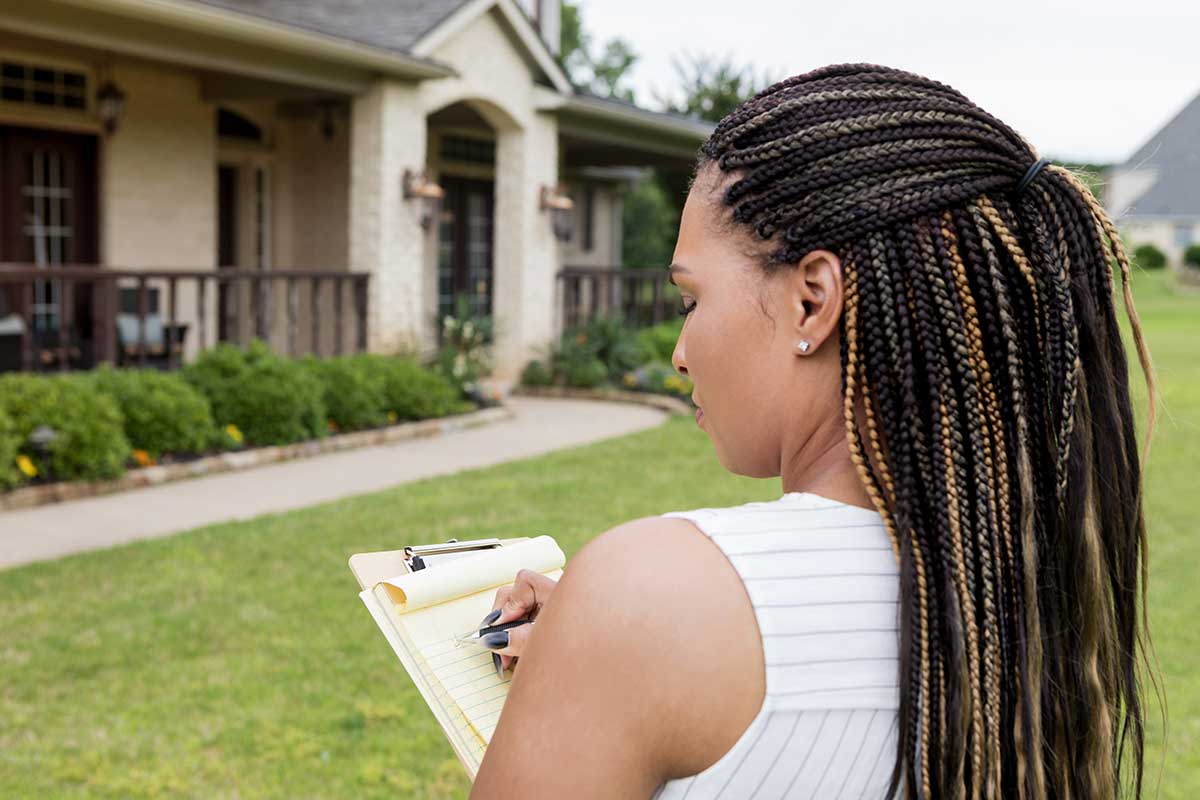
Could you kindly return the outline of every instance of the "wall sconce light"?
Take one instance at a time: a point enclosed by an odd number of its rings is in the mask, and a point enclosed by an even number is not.
[[[540,194],[540,209],[550,211],[550,219],[553,232],[557,239],[564,242],[571,239],[574,231],[574,223],[573,202],[567,194],[565,188],[560,185],[555,187],[542,186]]]
[[[98,112],[106,133],[110,135],[117,129],[122,115],[126,94],[110,80],[99,89],[97,95],[97,102]]]
[[[403,178],[403,193],[405,199],[417,198],[422,205],[421,214],[419,220],[422,228],[427,231],[439,213],[445,193],[443,188],[430,180],[426,169],[416,172],[406,167]]]

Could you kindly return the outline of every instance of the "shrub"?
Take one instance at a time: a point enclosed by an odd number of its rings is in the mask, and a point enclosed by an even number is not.
[[[26,455],[48,477],[62,480],[115,478],[122,474],[131,448],[124,432],[120,410],[112,397],[96,390],[92,380],[75,376],[52,376],[9,374],[0,377],[0,406],[11,420],[19,446],[18,455]],[[56,435],[43,459],[29,441],[30,434],[41,425],[49,426]]]
[[[640,345],[647,354],[643,363],[658,360],[669,362],[673,356],[675,348],[683,326],[683,318],[676,321],[667,321],[638,331],[637,336]]]
[[[574,327],[564,332],[564,339],[570,339],[586,346],[594,356],[604,363],[607,372],[606,377],[615,379],[627,371],[653,358],[653,351],[644,346],[636,330],[626,325],[620,315],[595,317],[583,325]]]
[[[1186,248],[1183,255],[1183,263],[1188,266],[1200,268],[1200,244],[1193,244]]]
[[[566,373],[567,383],[571,386],[589,388],[597,386],[604,382],[608,376],[608,369],[604,362],[593,356],[591,359],[581,361],[571,364]]]
[[[301,362],[320,384],[327,417],[342,431],[351,431],[381,427],[387,423],[383,378],[378,372],[372,368],[371,361],[360,356],[347,356],[323,359],[308,356]]]
[[[423,367],[412,357],[376,355],[360,356],[381,379],[383,387],[383,408],[392,421],[415,420],[445,416],[471,410],[475,407],[474,403],[462,398],[457,387],[439,372]]]
[[[444,316],[441,321],[442,342],[434,362],[437,369],[454,385],[461,396],[469,395],[479,379],[487,374],[491,368],[490,348],[494,340],[494,319],[490,316],[472,314],[466,295],[459,295],[456,299],[456,314]]]
[[[1147,270],[1154,270],[1163,269],[1166,264],[1166,256],[1162,251],[1152,244],[1141,244],[1134,251],[1134,260],[1138,267]]]
[[[144,451],[157,460],[163,453],[200,453],[212,446],[216,433],[208,399],[179,375],[140,369],[120,370],[104,366],[90,374],[98,390],[113,397],[121,411],[125,433],[132,447]]]
[[[203,353],[183,370],[183,377],[209,399],[215,424],[222,430],[231,424],[239,429],[246,445],[285,444],[326,435],[327,425],[322,384],[302,362],[282,359],[273,354],[265,344],[255,339],[244,351],[226,343]]]
[[[670,363],[656,361],[642,366],[624,375],[622,381],[624,387],[633,390],[669,394],[690,400],[693,385],[691,379],[679,374]]]
[[[27,478],[17,467],[17,459],[20,443],[14,422],[0,404],[0,489],[12,488]]]
[[[542,360],[531,360],[522,371],[520,380],[523,385],[532,386],[546,386],[553,384],[553,374],[547,365]]]

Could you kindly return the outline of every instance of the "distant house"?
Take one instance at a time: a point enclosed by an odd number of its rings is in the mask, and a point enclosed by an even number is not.
[[[1171,266],[1181,266],[1183,252],[1188,246],[1200,242],[1200,95],[1198,95],[1122,164],[1111,169],[1106,180],[1104,203],[1108,212],[1131,247],[1146,243],[1153,244],[1165,253]]]
[[[562,267],[616,267],[621,260],[621,193],[641,168],[657,165],[687,166],[713,126],[696,118],[658,112],[574,91],[556,58],[560,33],[559,0],[71,0],[0,0],[0,285],[0,314],[38,346],[22,365],[44,368],[69,349],[72,367],[122,355],[143,354],[146,343],[184,336],[183,359],[216,342],[266,335],[278,350],[295,353],[416,346],[429,353],[440,341],[439,319],[464,295],[475,310],[497,318],[497,376],[512,377],[562,326]],[[70,264],[88,268],[84,274],[53,268]]]

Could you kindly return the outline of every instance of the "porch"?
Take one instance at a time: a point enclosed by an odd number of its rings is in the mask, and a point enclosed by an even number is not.
[[[224,341],[244,345],[252,338],[262,339],[280,354],[291,356],[310,354],[321,356],[366,351],[370,275],[339,271],[222,269],[216,270],[123,270],[86,265],[56,266],[0,263],[0,372],[90,369],[101,364],[174,369],[182,365],[188,352],[198,352]]]

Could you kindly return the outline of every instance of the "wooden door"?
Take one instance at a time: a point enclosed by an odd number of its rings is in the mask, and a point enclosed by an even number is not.
[[[492,311],[493,273],[494,185],[492,181],[449,176],[441,176],[439,183],[445,191],[439,225],[438,282],[438,319],[455,312],[457,296],[466,296],[472,312],[476,315],[490,315]],[[438,335],[440,339],[442,327],[439,322]]]
[[[96,136],[0,125],[0,262],[15,262],[41,266],[94,264],[98,262],[97,140]],[[69,328],[71,342],[85,344],[83,360],[91,361],[93,286],[76,284],[69,305],[64,304],[64,290],[60,281],[34,281],[32,307],[28,309],[20,288],[8,285],[0,295],[0,317],[16,311],[30,324],[36,345],[57,346],[60,323]]]

